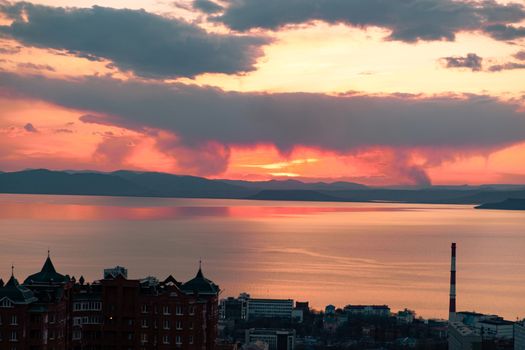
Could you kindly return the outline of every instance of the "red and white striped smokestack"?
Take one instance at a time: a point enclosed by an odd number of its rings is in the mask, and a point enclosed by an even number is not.
[[[449,321],[455,321],[456,317],[456,243],[452,243],[451,248],[451,263],[450,286],[450,291],[449,312]]]

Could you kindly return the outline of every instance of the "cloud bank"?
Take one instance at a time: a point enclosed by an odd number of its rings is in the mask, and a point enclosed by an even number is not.
[[[525,116],[516,105],[501,102],[494,98],[478,96],[419,98],[403,95],[373,96],[350,95],[344,96],[304,93],[246,93],[226,92],[216,88],[179,84],[166,84],[130,80],[125,82],[105,77],[93,77],[69,81],[38,76],[21,76],[9,73],[0,73],[0,87],[5,91],[79,110],[90,111],[90,115],[82,117],[84,122],[114,125],[145,132],[149,129],[167,130],[176,134],[179,143],[189,146],[205,145],[212,142],[224,145],[242,145],[273,144],[285,153],[299,145],[343,152],[374,146],[409,148],[417,147],[488,148],[511,144],[525,139]]]
[[[196,25],[177,19],[163,17],[141,10],[117,9],[95,6],[91,8],[66,8],[45,6],[22,2],[0,4],[0,13],[12,20],[12,24],[0,26],[0,35],[17,40],[26,45],[67,51],[71,54],[93,60],[107,59],[123,70],[131,70],[140,76],[150,78],[189,77],[204,73],[216,73],[235,74],[253,70],[257,59],[262,53],[261,46],[269,42],[266,38],[252,36],[226,35],[208,33]]]
[[[224,13],[214,18],[239,32],[259,28],[276,30],[283,26],[305,23],[318,20],[333,24],[343,23],[350,26],[363,27],[377,26],[391,31],[389,39],[410,42],[421,40],[454,40],[456,34],[461,31],[470,31],[485,30],[496,39],[507,40],[523,36],[523,28],[513,27],[509,25],[525,19],[525,7],[518,3],[500,4],[493,0],[471,1],[441,0],[275,0],[230,0]]]

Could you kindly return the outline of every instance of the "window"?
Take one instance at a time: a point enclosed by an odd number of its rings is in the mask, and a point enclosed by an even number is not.
[[[189,325],[189,329],[192,330],[193,330],[194,326],[193,325],[193,321],[191,321]]]
[[[18,341],[17,335],[17,331],[11,331],[10,341]]]
[[[141,336],[141,342],[143,343],[147,343],[148,341],[148,337],[146,333],[142,333]]]
[[[193,336],[189,336],[189,344],[193,344],[194,343],[193,338]]]
[[[7,298],[5,298],[1,301],[0,306],[0,307],[5,308],[11,308],[13,307],[13,303]]]
[[[182,337],[180,336],[176,336],[176,344],[178,345],[182,344]]]
[[[56,320],[56,315],[54,313],[50,313],[52,314],[49,314],[49,323],[54,324]]]
[[[194,315],[195,313],[195,307],[194,305],[190,305],[189,309],[189,313],[190,315]]]
[[[148,313],[149,311],[149,306],[147,304],[143,304],[142,307],[142,313]]]
[[[169,306],[164,306],[163,309],[163,313],[164,315],[168,315],[172,314],[170,312],[170,310]]]
[[[72,336],[73,340],[80,340],[82,334],[80,330],[74,330]]]
[[[179,315],[183,315],[182,306],[178,305],[176,307],[176,314]]]
[[[183,326],[182,328],[182,321],[178,320],[180,321],[176,321],[176,329],[178,330],[182,330]]]
[[[132,339],[133,341],[133,333],[129,332],[127,334],[127,339],[131,341]]]
[[[142,319],[142,328],[148,328],[148,320],[146,319]]]
[[[171,327],[170,320],[166,319],[164,321],[163,327],[165,330],[169,330]]]
[[[170,337],[168,335],[164,335],[163,338],[163,344],[170,344]]]
[[[17,322],[17,315],[12,315],[11,318],[11,325],[15,325],[19,324]]]

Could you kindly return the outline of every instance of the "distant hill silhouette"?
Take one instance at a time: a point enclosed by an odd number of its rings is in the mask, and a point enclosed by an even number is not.
[[[475,204],[501,202],[508,198],[525,199],[525,186],[507,185],[461,186],[439,186],[419,189],[415,188],[408,189],[374,188],[350,182],[323,183],[325,182],[307,183],[295,180],[277,180],[253,182],[234,180],[213,180],[200,177],[151,172],[141,172],[121,170],[110,173],[90,171],[53,171],[42,169],[13,172],[0,172],[0,193],[45,194],[79,195],[124,196],[245,199],[314,201],[353,202],[385,201],[390,202],[451,204]]]
[[[247,197],[247,199],[262,200],[294,201],[313,201],[336,202],[347,201],[347,200],[323,193],[317,191],[309,190],[263,190],[258,193],[252,196]]]
[[[347,190],[358,190],[367,189],[367,186],[357,183],[340,181],[331,183],[321,182],[307,183],[291,179],[286,180],[253,181],[233,180],[220,180],[220,181],[238,186],[249,188],[271,190],[303,190],[324,191]]]
[[[148,190],[123,178],[109,174],[89,173],[76,173],[72,174],[65,172],[38,169],[0,174],[0,192],[5,193],[44,194],[93,195],[122,196],[146,196],[149,194]]]
[[[487,203],[474,207],[477,209],[489,209],[512,210],[525,210],[525,199],[519,198],[510,198],[503,201],[494,203]]]

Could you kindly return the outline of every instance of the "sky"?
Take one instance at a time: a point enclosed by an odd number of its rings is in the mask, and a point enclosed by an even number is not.
[[[121,169],[162,172],[244,180],[295,179],[306,181],[352,181],[374,186],[400,185],[525,184],[525,1],[467,0],[207,0],[98,1],[94,0],[14,2],[0,0],[0,171],[15,171],[30,168],[111,171]]]

